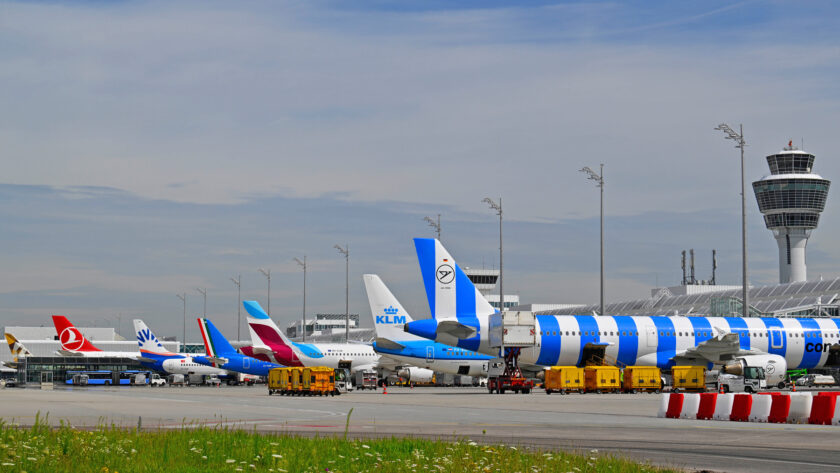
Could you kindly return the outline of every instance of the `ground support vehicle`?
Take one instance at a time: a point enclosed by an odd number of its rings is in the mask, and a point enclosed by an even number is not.
[[[674,366],[672,369],[672,376],[673,380],[672,391],[676,393],[681,391],[702,392],[706,392],[706,383],[705,368],[701,366]]]
[[[723,373],[718,376],[717,386],[719,390],[722,389],[724,393],[733,392],[744,392],[749,393],[758,392],[767,388],[764,371],[761,367],[747,367],[744,371],[744,375],[736,375]]]
[[[565,394],[574,391],[584,393],[584,379],[585,381],[584,369],[576,366],[554,366],[545,369],[544,376],[544,387],[547,395],[556,392],[561,394]]]
[[[180,386],[182,387],[186,385],[186,380],[184,374],[170,374],[167,378],[167,383],[171,386]]]
[[[221,381],[219,377],[215,375],[206,375],[203,380],[203,384],[211,386],[220,387],[221,383]]]
[[[584,368],[585,388],[586,392],[606,393],[611,392],[617,392],[621,389],[620,378],[620,369],[614,366],[602,365],[596,365],[594,366],[587,366]]]
[[[337,395],[348,392],[349,378],[349,371],[343,368],[335,369],[327,367],[286,367],[272,369],[269,373],[267,386],[269,395],[277,394],[286,395],[317,395],[321,396],[332,395]]]
[[[355,380],[355,388],[360,390],[369,389],[376,390],[378,387],[378,378],[377,374],[375,370],[359,370],[355,372],[354,382]]]
[[[659,368],[652,366],[626,366],[622,373],[622,383],[621,390],[626,393],[645,392],[651,392],[658,393],[662,390],[661,371]]]
[[[158,373],[152,373],[151,375],[147,377],[149,382],[150,387],[163,386],[167,385],[167,380],[159,375]]]
[[[835,384],[835,380],[833,376],[821,374],[807,374],[796,379],[795,380],[796,386],[806,386],[810,387],[817,386],[832,386]]]
[[[515,347],[506,349],[506,355],[504,359],[504,368],[500,374],[496,373],[492,375],[488,376],[487,386],[490,393],[504,394],[507,389],[516,393],[529,394],[534,385],[534,382],[523,376],[518,364],[518,360],[521,348]]]

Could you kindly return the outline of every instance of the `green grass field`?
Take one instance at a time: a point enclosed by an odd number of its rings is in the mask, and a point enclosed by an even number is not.
[[[181,429],[152,431],[103,427],[90,431],[80,430],[64,425],[53,429],[40,420],[32,428],[18,428],[0,422],[0,471],[129,473],[134,472],[234,472],[238,471],[299,472],[538,472],[659,472],[670,471],[590,452],[585,455],[574,455],[560,452],[530,451],[513,447],[480,445],[470,441],[455,442],[400,438],[372,440],[343,440],[341,436],[309,438],[285,434],[260,434],[244,430],[210,428],[190,426]]]

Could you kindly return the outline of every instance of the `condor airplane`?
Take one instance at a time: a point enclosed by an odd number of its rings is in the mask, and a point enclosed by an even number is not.
[[[140,359],[140,352],[125,352],[103,351],[95,346],[63,315],[53,315],[52,319],[57,332],[61,348],[57,353],[63,356],[93,357],[102,358],[117,358]]]
[[[649,365],[667,369],[676,364],[719,366],[726,372],[736,372],[741,365],[763,367],[766,374],[768,386],[781,384],[788,368],[813,368],[840,364],[840,319],[818,318],[799,318],[640,316],[536,315],[535,346],[521,349],[519,361],[526,371],[535,371],[544,366],[561,365],[582,365],[594,355],[613,360],[625,365]],[[438,240],[418,238],[414,241],[432,318],[407,323],[404,328],[409,333],[465,349],[498,356],[499,349],[490,347],[490,324],[492,319],[498,320],[497,312],[479,292]]]
[[[377,275],[367,274],[363,276],[374,322],[376,338],[372,346],[377,353],[409,366],[403,366],[396,372],[407,381],[430,382],[434,371],[460,375],[479,376],[487,376],[488,364],[493,357],[470,350],[449,346],[407,333],[403,329],[404,325],[413,321],[409,314]]]
[[[257,301],[243,301],[244,306],[249,314],[247,318],[253,345],[249,347],[242,347],[241,350],[245,355],[291,367],[300,366],[325,366],[333,368],[348,368],[352,371],[382,368],[389,369],[384,366],[380,366],[380,357],[370,345],[360,343],[356,344],[350,343],[316,343],[312,344],[292,342],[288,339],[264,311]]]

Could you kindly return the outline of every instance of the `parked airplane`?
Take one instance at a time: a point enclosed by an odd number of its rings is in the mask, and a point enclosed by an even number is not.
[[[5,337],[12,355],[14,357],[13,362],[18,362],[20,358],[27,357],[32,355],[30,351],[12,334],[6,332]]]
[[[226,376],[228,374],[226,370],[211,366],[206,366],[196,362],[191,354],[182,354],[169,352],[158,340],[153,333],[141,319],[134,319],[133,321],[138,342],[140,357],[138,358],[142,365],[148,368],[173,374],[190,374]]]
[[[248,313],[248,323],[253,345],[241,348],[243,353],[266,361],[271,361],[287,366],[325,366],[335,368],[348,368],[353,372],[360,370],[386,368],[380,365],[380,357],[370,345],[359,343],[303,343],[291,342],[276,325],[256,301],[242,301]]]
[[[840,364],[840,320],[825,318],[797,318],[645,316],[536,315],[535,346],[521,349],[519,361],[524,369],[555,365],[581,365],[593,357],[608,358],[625,365],[651,365],[667,369],[676,364],[723,366],[723,372],[739,369],[742,360],[749,366],[761,366],[767,374],[767,385],[781,385],[787,368],[812,368]],[[455,262],[438,240],[418,238],[414,240],[432,318],[406,323],[405,330],[415,335],[491,355],[499,355],[499,349],[490,346],[490,322],[496,313]]]
[[[257,359],[237,352],[229,342],[219,331],[209,319],[197,318],[198,324],[201,332],[205,347],[206,356],[193,356],[193,361],[206,366],[212,366],[239,373],[243,373],[266,377],[271,369],[284,366]]]
[[[63,356],[95,357],[98,358],[118,358],[137,359],[141,356],[139,352],[126,352],[104,351],[94,346],[64,315],[53,315],[52,319],[57,332],[61,348],[57,353]]]
[[[409,381],[430,382],[434,371],[461,375],[478,376],[486,376],[489,362],[493,357],[470,350],[449,346],[407,333],[402,328],[413,320],[409,314],[377,275],[366,274],[363,276],[374,322],[376,338],[372,346],[376,352],[399,363],[408,364],[399,369],[398,374]]]

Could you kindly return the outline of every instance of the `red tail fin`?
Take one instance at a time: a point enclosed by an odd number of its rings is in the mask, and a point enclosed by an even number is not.
[[[102,351],[85,338],[79,330],[63,315],[53,315],[52,317],[62,348],[67,351],[84,352],[91,352]]]

